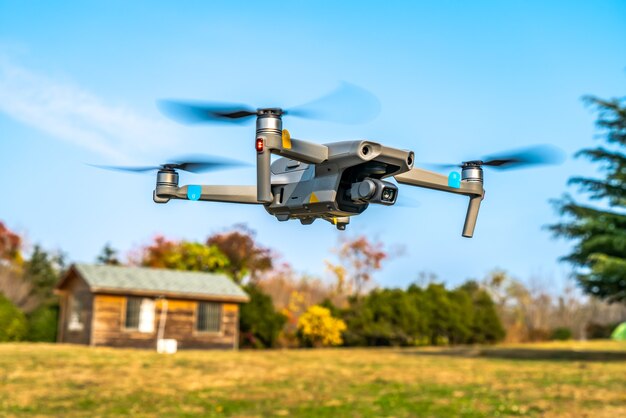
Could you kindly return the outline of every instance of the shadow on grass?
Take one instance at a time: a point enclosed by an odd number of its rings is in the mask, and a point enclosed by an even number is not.
[[[513,348],[485,347],[463,347],[461,348],[451,348],[434,351],[428,350],[421,350],[405,352],[407,354],[421,356],[441,356],[475,358],[491,358],[498,359],[540,361],[548,360],[555,361],[577,361],[600,362],[609,362],[626,361],[626,351],[571,350],[565,349],[537,349],[521,348],[517,347]]]

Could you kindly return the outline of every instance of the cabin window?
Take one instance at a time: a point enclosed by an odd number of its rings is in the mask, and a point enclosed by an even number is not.
[[[150,333],[154,332],[154,323],[155,315],[154,300],[149,298],[131,297],[127,297],[126,304],[125,329],[138,330],[139,332]]]
[[[221,332],[222,310],[222,306],[220,303],[210,302],[199,302],[197,305],[196,330],[202,332]]]
[[[82,331],[84,326],[83,324],[81,312],[82,312],[82,304],[80,300],[75,295],[71,295],[69,302],[69,316],[68,329],[71,331]]]

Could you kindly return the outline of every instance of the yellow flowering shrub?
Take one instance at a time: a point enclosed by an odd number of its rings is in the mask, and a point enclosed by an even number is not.
[[[298,321],[298,331],[304,340],[311,343],[314,347],[339,345],[343,342],[341,333],[346,330],[346,325],[344,321],[332,316],[330,310],[318,305],[313,305],[308,308],[306,312],[301,315]]]

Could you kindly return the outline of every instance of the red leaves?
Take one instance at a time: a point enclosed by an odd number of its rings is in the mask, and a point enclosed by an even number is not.
[[[5,260],[11,262],[17,261],[21,261],[21,255],[20,251],[22,242],[21,241],[21,237],[10,230],[3,224],[5,223],[0,222],[0,260]]]

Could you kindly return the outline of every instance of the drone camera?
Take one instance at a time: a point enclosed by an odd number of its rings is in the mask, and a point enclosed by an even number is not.
[[[395,199],[396,190],[389,187],[386,187],[382,189],[381,200],[385,202],[389,202],[393,203]]]
[[[366,178],[365,180],[353,184],[350,190],[350,196],[353,201],[368,203],[374,203],[388,205],[393,205],[397,198],[397,186],[392,183],[383,181],[378,179]]]

